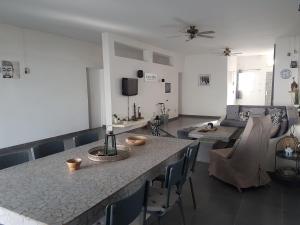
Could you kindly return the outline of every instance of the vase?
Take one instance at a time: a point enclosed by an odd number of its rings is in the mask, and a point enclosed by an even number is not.
[[[160,116],[160,120],[162,124],[166,125],[167,124],[169,119],[169,115],[167,114],[161,114]]]

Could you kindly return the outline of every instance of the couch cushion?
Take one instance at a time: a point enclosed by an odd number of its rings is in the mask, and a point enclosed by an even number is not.
[[[232,120],[227,119],[223,120],[220,124],[221,126],[225,126],[240,127],[245,127],[247,122],[247,121],[236,120]]]
[[[226,109],[226,118],[232,120],[239,120],[239,105],[228,105]]]
[[[265,116],[266,112],[266,109],[264,108],[259,108],[253,107],[255,108],[249,108],[249,112],[251,117],[258,117]]]
[[[268,110],[268,114],[270,114],[272,122],[274,125],[279,124],[281,123],[283,119],[286,119],[287,115],[286,116],[286,111],[284,109],[276,108],[269,108]]]

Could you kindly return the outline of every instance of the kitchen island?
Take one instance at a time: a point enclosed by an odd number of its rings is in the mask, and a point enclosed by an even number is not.
[[[147,136],[147,145],[131,147],[130,157],[124,160],[116,162],[95,162],[88,159],[87,154],[88,150],[101,144],[103,144],[103,140],[69,150],[53,155],[26,163],[0,171],[0,224],[7,225],[85,225],[92,224],[103,215],[106,205],[126,196],[137,189],[140,185],[148,179],[150,180],[157,176],[166,165],[170,162],[181,156],[185,148],[193,141],[170,138]],[[65,162],[69,158],[82,158],[81,170],[73,172],[69,172]],[[116,136],[118,144],[125,144],[125,138],[133,134],[124,133]]]

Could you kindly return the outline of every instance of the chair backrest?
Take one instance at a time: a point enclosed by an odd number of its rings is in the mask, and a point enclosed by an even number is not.
[[[248,121],[239,143],[236,147],[235,151],[230,159],[232,161],[234,168],[245,173],[247,170],[250,174],[250,171],[254,172],[257,171],[257,166],[262,167],[265,163],[270,138],[272,123],[269,115],[262,117],[250,117]]]
[[[196,142],[196,143],[191,145],[191,146],[188,147],[187,154],[188,161],[187,166],[187,172],[192,171],[190,172],[194,172],[198,153],[199,152],[200,142]]]
[[[28,152],[16,152],[18,153],[14,153],[0,156],[0,169],[3,169],[20,164],[29,161],[29,156]]]
[[[149,183],[148,181],[134,193],[127,197],[121,200],[111,204],[106,207],[106,225],[128,225],[131,223],[142,213],[143,218],[143,224],[144,224],[146,216],[147,206],[147,200]]]
[[[167,166],[166,170],[165,179],[165,188],[167,189],[167,193],[166,204],[165,203],[166,208],[168,208],[170,204],[170,198],[171,192],[173,187],[176,186],[176,190],[177,194],[181,194],[182,187],[184,183],[186,180],[186,166],[188,162],[188,159],[186,153],[181,159]]]
[[[75,142],[75,145],[76,147],[88,144],[99,140],[99,138],[98,133],[94,132],[90,132],[86,133],[79,135],[74,138]]]
[[[58,141],[54,141],[39,145],[32,148],[33,154],[34,159],[38,159],[44,157],[54,154],[64,151],[64,145],[63,141],[56,140]]]

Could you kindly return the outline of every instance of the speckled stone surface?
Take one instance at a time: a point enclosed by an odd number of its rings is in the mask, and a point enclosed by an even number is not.
[[[129,194],[143,182],[147,179],[155,177],[168,162],[173,160],[181,154],[183,149],[193,141],[170,138],[147,136],[147,145],[132,147],[130,157],[126,160],[115,162],[96,162],[90,161],[87,157],[87,151],[91,148],[103,143],[103,140],[98,142],[72,149],[53,155],[0,171],[0,224],[9,225],[59,225],[63,224],[74,225],[80,225],[91,224],[103,215],[103,211],[106,205]],[[65,163],[66,159],[82,157],[82,164],[80,170],[73,172],[69,172]],[[117,136],[117,140],[118,144],[125,144],[126,137],[133,134],[122,134]]]

